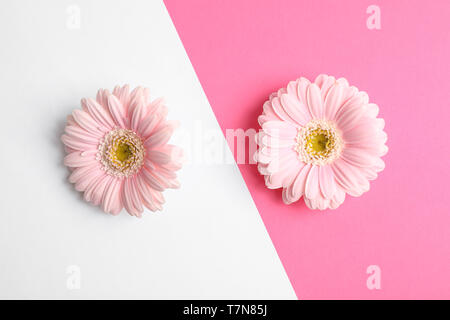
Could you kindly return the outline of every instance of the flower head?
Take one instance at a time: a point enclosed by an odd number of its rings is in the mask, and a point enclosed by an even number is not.
[[[369,181],[375,179],[378,173],[384,169],[384,163],[380,157],[385,155],[388,149],[386,145],[387,136],[384,130],[384,120],[377,117],[379,109],[377,105],[369,102],[367,94],[350,85],[344,78],[336,79],[331,76],[319,75],[313,83],[304,78],[290,82],[288,86],[271,95],[269,100],[263,105],[263,113],[258,119],[262,129],[256,137],[259,148],[255,155],[259,171],[265,178],[266,186],[271,189],[283,188],[283,201],[288,204],[298,201],[302,196],[308,208],[317,209],[337,208],[345,200],[345,195],[358,196],[369,190]]]
[[[162,99],[150,100],[148,88],[137,87],[130,92],[128,85],[114,88],[112,93],[102,89],[98,91],[96,100],[90,98],[81,100],[82,110],[77,109],[68,117],[65,132],[61,137],[67,152],[64,162],[72,171],[69,181],[75,184],[77,190],[84,193],[84,200],[100,206],[106,212],[117,214],[124,208],[132,215],[140,217],[145,206],[152,211],[161,210],[164,199],[162,192],[167,188],[179,188],[175,171],[181,169],[182,149],[167,143],[176,127],[176,122],[166,120],[167,108]]]

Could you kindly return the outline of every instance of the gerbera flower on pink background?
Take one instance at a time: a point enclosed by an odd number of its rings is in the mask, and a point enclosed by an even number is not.
[[[255,155],[259,172],[264,175],[266,186],[272,189],[283,188],[282,198],[287,205],[297,201],[302,197],[309,208],[323,210],[329,208],[334,209],[343,203],[346,195],[359,196],[369,190],[369,181],[377,178],[377,174],[384,169],[385,164],[381,158],[389,151],[386,145],[387,136],[384,130],[384,120],[377,117],[379,110],[377,104],[369,103],[368,94],[348,84],[345,78],[336,78],[321,74],[312,83],[304,78],[289,82],[288,86],[271,95],[263,107],[263,114],[257,119],[262,128],[256,137],[259,148]]]
[[[84,199],[96,205],[100,205],[104,211],[117,215],[124,207],[130,215],[140,217],[145,207],[152,211],[161,210],[164,199],[162,192],[167,188],[179,188],[175,172],[181,168],[182,150],[178,147],[167,143],[178,123],[165,120],[168,110],[162,98],[151,101],[148,88],[137,87],[130,92],[129,85],[121,87],[116,86],[111,94],[108,90],[99,89],[96,100],[89,98],[81,100],[82,109],[77,109],[68,117],[65,132],[61,138],[65,146],[67,154],[63,163],[72,170],[69,181],[75,184],[75,189],[84,193]]]

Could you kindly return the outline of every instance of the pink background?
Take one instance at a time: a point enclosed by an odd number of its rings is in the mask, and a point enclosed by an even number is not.
[[[302,299],[329,298],[389,299],[394,298],[450,298],[450,215],[449,178],[450,62],[450,2],[446,0],[420,1],[324,1],[255,1],[165,0],[167,7],[222,129],[233,128],[258,128],[256,120],[269,94],[302,75],[312,80],[320,73],[346,77],[350,83],[369,93],[371,100],[380,106],[380,117],[385,118],[389,152],[384,158],[387,167],[371,185],[371,191],[358,198],[348,197],[342,206],[334,211],[312,212],[301,202],[287,206],[282,203],[280,190],[267,190],[254,165],[240,165],[240,169],[298,297]],[[369,290],[366,286],[366,267],[377,264],[381,269],[381,290]],[[381,30],[368,30],[366,8],[373,3],[381,7]]]

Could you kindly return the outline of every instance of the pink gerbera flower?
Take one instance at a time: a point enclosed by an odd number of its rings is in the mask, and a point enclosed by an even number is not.
[[[167,109],[162,98],[151,101],[148,88],[137,87],[130,93],[128,85],[114,88],[112,94],[102,88],[98,91],[96,100],[90,98],[81,100],[82,110],[77,109],[68,117],[65,132],[61,138],[66,147],[67,154],[63,163],[72,170],[69,180],[74,183],[77,191],[84,192],[84,199],[96,205],[100,205],[105,212],[118,214],[123,207],[132,215],[140,217],[144,206],[152,211],[161,210],[164,199],[162,192],[167,188],[175,188],[179,187],[175,172],[181,168],[182,149],[167,143],[177,123],[166,120]]]
[[[356,197],[369,190],[369,181],[377,178],[377,173],[383,170],[385,165],[380,157],[386,154],[388,149],[386,145],[387,136],[384,130],[384,120],[377,117],[379,110],[377,105],[369,102],[368,95],[349,84],[344,78],[336,79],[331,76],[319,75],[313,83],[304,78],[290,82],[288,86],[271,95],[269,101],[265,102],[263,113],[258,119],[262,129],[257,136],[258,150],[255,155],[259,171],[265,178],[266,186],[271,189],[283,188],[283,201],[287,204],[297,201],[303,196],[306,205],[312,209],[334,209],[343,203],[346,194]]]

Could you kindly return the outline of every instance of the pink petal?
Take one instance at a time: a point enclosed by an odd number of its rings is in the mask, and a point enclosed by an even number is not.
[[[87,175],[94,171],[99,170],[101,170],[99,164],[95,164],[88,166],[78,167],[74,169],[69,177],[69,181],[72,183],[76,183],[78,180],[82,179]]]
[[[92,198],[91,202],[95,205],[97,205],[101,204],[105,190],[110,183],[111,183],[114,178],[112,176],[105,174],[104,176],[99,178],[99,183],[95,185],[94,189],[92,191]]]
[[[107,110],[108,98],[108,97],[110,94],[109,90],[105,89],[99,89],[97,93],[96,102],[106,110]]]
[[[287,91],[288,95],[292,96],[294,98],[299,101],[300,101],[300,97],[298,96],[298,92],[297,87],[298,89],[299,80],[294,80],[296,81],[290,81],[288,85],[287,86]]]
[[[319,194],[319,185],[318,168],[316,165],[312,165],[311,170],[310,170],[306,181],[305,192],[305,196],[310,199],[312,199],[318,196]]]
[[[158,171],[164,176],[168,179],[176,179],[177,175],[174,171],[167,168],[163,165],[158,165],[157,168]]]
[[[122,184],[122,180],[118,179],[113,179],[110,184],[106,188],[103,196],[102,205],[103,210],[110,213],[117,214],[120,212],[123,206],[121,200]]]
[[[304,106],[308,106],[307,95],[308,88],[310,84],[310,82],[308,79],[301,77],[298,81],[297,93],[299,98],[299,100]],[[312,117],[310,113],[308,118]],[[306,108],[308,112],[309,114],[309,109],[307,108]]]
[[[267,171],[269,175],[266,181],[266,186],[271,189],[274,189],[291,186],[298,173],[304,165],[304,164],[296,159],[292,158],[289,160],[284,162],[280,166],[279,170],[274,172]]]
[[[81,103],[84,108],[91,116],[91,117],[101,125],[108,129],[110,129],[114,126],[114,122],[110,115],[103,106],[98,104],[95,100],[89,98],[87,99],[82,99]],[[105,100],[106,102],[105,106],[106,108],[108,104],[107,103],[108,99],[106,96]]]
[[[151,115],[151,113],[160,112],[163,108],[165,103],[165,99],[162,97],[158,97],[160,98],[156,98],[155,100],[148,104],[148,111]]]
[[[95,156],[96,150],[93,152],[73,152],[65,156],[64,160],[64,164],[69,167],[78,167],[94,165],[95,164],[99,162],[95,159]]]
[[[314,82],[320,89],[323,85],[323,84],[329,76],[325,74],[319,74],[316,78]]]
[[[159,122],[160,121],[160,117],[156,114],[148,114],[142,121],[139,126],[138,131],[140,133],[141,137],[146,138],[152,134],[156,126]]]
[[[324,101],[325,109],[325,118],[330,120],[334,119],[336,113],[340,108],[342,106],[343,100],[344,89],[344,85],[339,83],[335,83],[329,90],[326,96]]]
[[[156,202],[160,204],[164,204],[165,202],[165,200],[163,194],[161,192],[151,189],[153,190],[150,190],[151,193],[153,198],[154,198]]]
[[[99,178],[99,179],[91,181],[91,183],[87,186],[83,196],[86,201],[94,203],[93,198],[93,192],[98,185],[105,179],[107,175],[105,174],[104,176]],[[95,204],[98,205],[98,204],[99,203]]]
[[[292,123],[283,121],[267,121],[263,126],[263,130],[269,135],[273,137],[284,139],[294,139],[297,135],[298,131],[297,129]]]
[[[144,167],[145,168],[142,168],[140,172],[144,180],[151,188],[156,190],[159,191],[164,191],[164,187],[162,185],[151,173],[151,172]]]
[[[143,96],[143,88],[141,87],[136,87],[131,93],[131,103],[130,101],[129,107],[127,111],[128,113],[128,117],[131,118],[133,113],[134,113],[134,110],[139,103],[141,103],[141,99]]]
[[[126,128],[127,126],[126,117],[126,113],[125,108],[120,101],[115,95],[110,95],[108,98],[108,107],[111,115],[116,125],[121,127],[122,128]]]
[[[373,118],[375,118],[377,117],[379,113],[379,109],[378,105],[377,105],[373,103],[368,103],[370,104],[367,104],[366,112],[366,116]]]
[[[123,107],[125,114],[128,109],[129,104],[130,100],[130,96],[129,85],[124,85],[123,87],[117,86],[114,88],[113,93],[120,102]]]
[[[88,171],[87,171],[82,178],[83,179],[78,179],[76,183],[75,184],[75,189],[80,192],[85,191],[88,186],[93,180],[97,180],[104,176],[105,175],[104,171],[96,169]]]
[[[274,97],[271,101],[272,107],[275,113],[281,120],[286,121],[291,123],[295,123],[295,122],[288,114],[283,107],[281,103],[281,101],[279,97]]]
[[[72,126],[79,127],[79,126],[75,121],[72,115],[68,115],[67,118],[67,126]]]
[[[312,199],[308,198],[305,198],[305,204],[311,209],[317,210],[315,209],[324,210],[330,207],[330,199],[326,199],[320,196],[320,195],[317,197]]]
[[[316,84],[313,83],[308,86],[307,96],[308,106],[310,112],[314,119],[315,118],[321,118],[323,113],[323,108],[322,99],[320,94],[320,90]]]
[[[351,164],[356,166],[363,167],[368,167],[372,166],[375,162],[377,157],[370,154],[370,153],[363,149],[346,147],[343,151],[341,155],[342,158]]]
[[[331,165],[337,182],[347,193],[353,196],[359,196],[366,191],[367,191],[368,181],[364,176],[362,172],[353,166],[348,164],[343,159],[338,159]]]
[[[153,148],[163,144],[167,143],[170,138],[171,137],[174,130],[174,129],[173,125],[166,125],[161,129],[159,130],[154,133],[149,137],[147,139],[144,143],[147,148]]]
[[[376,171],[377,172],[383,171],[385,168],[385,164],[383,160],[379,158],[377,158],[374,164],[374,167],[373,167]]]
[[[157,208],[154,203],[154,200],[151,194],[150,190],[148,186],[143,180],[142,176],[141,175],[137,175],[136,179],[138,190],[140,194],[140,197],[142,201],[143,205],[153,212],[157,210]]]
[[[270,135],[264,134],[260,136],[260,145],[261,145],[273,148],[285,148],[294,146],[296,144],[296,140],[294,138],[288,139],[281,139],[269,136]]]
[[[362,104],[362,100],[359,96],[355,96],[347,101],[337,113],[336,116],[337,124],[340,129],[344,131],[348,131],[357,125],[365,114],[366,110],[365,105]]]
[[[145,109],[144,98],[142,95],[138,100],[131,116],[131,128],[134,132],[138,131],[139,126],[144,116],[146,110]]]
[[[84,141],[69,135],[63,134],[61,137],[62,142],[67,146],[75,150],[85,151],[86,150],[91,150],[96,148],[96,144],[91,143],[87,142]]]
[[[323,81],[322,85],[320,88],[320,94],[322,101],[325,101],[325,99],[330,89],[334,84],[335,86],[336,81],[335,77],[331,76],[326,76]]]
[[[287,94],[283,94],[281,97],[281,102],[286,112],[294,121],[300,125],[306,125],[311,119],[309,114],[307,111],[307,107],[301,103],[300,102],[297,98],[293,98],[293,96]]]
[[[346,143],[353,143],[351,144],[360,143],[366,144],[369,143],[385,143],[387,138],[386,133],[381,131],[372,124],[368,123],[364,124],[362,123],[356,126],[350,130],[343,131],[343,138]]]
[[[104,127],[105,126],[98,124],[86,111],[75,109],[72,114],[75,121],[80,127],[96,135],[100,133],[98,132],[104,132],[108,130]]]
[[[336,190],[335,178],[334,177],[333,171],[330,166],[326,165],[319,167],[319,183],[320,189],[324,198],[328,199],[332,198]]]
[[[278,171],[283,171],[296,162],[300,162],[300,161],[297,156],[297,154],[294,150],[290,150],[288,153],[281,155],[278,157],[272,159],[267,168],[267,170],[271,173],[280,172]]]
[[[132,215],[138,217],[140,216],[143,210],[142,206],[139,206],[139,202],[136,198],[135,190],[132,182],[132,178],[128,178],[124,180],[122,191],[122,198],[123,204],[125,208],[131,216]]]
[[[167,154],[166,153],[155,150],[149,150],[147,153],[147,157],[153,162],[157,164],[163,165],[169,163],[171,159],[171,157]]]
[[[309,164],[305,164],[298,173],[294,181],[290,186],[288,189],[287,200],[289,200],[291,203],[299,200],[305,192],[306,182],[308,175],[311,169],[311,165]]]
[[[83,141],[87,143],[96,144],[98,144],[99,140],[100,140],[101,136],[100,134],[95,135],[83,129],[77,125],[76,124],[74,125],[68,125],[65,127],[65,131],[68,135],[72,137]]]
[[[142,211],[143,213],[143,207],[139,194],[140,194],[136,180],[135,176],[128,179],[129,181],[130,179],[130,183],[132,198],[133,207],[136,208],[136,209],[140,218]]]
[[[278,116],[273,109],[272,105],[271,100],[267,101],[263,104],[263,115],[265,115],[270,120],[276,120],[280,121],[283,120],[279,117]]]
[[[330,202],[330,207],[331,209],[335,209],[337,208],[344,202],[346,193],[345,192],[343,189],[338,186],[336,187],[336,191],[333,197]]]

